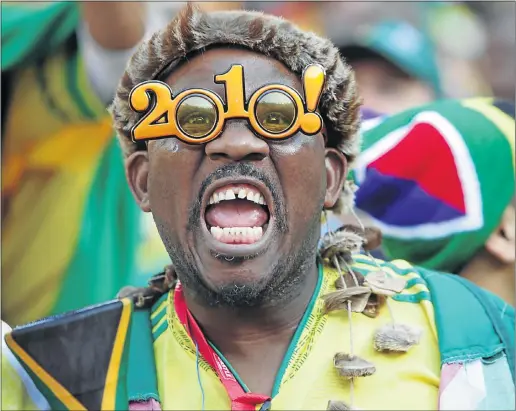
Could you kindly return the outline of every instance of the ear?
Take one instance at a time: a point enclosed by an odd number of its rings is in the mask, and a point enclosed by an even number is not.
[[[147,185],[149,170],[149,166],[148,151],[137,151],[131,154],[125,161],[125,171],[127,180],[131,191],[138,205],[142,211],[147,212],[151,211],[149,200],[148,189],[147,191],[148,183]]]
[[[326,181],[326,194],[324,204],[324,208],[333,208],[341,196],[343,187],[347,174],[347,160],[343,153],[339,150],[334,148],[326,148],[325,153]]]
[[[485,244],[485,247],[487,251],[502,263],[507,264],[514,264],[516,259],[515,240],[515,208],[510,204],[506,209],[502,217],[500,224],[497,228],[491,235]]]

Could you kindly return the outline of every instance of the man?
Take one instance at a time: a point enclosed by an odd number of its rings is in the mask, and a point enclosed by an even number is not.
[[[430,269],[458,274],[497,294],[514,306],[515,220],[514,200],[515,192],[514,143],[515,137],[514,104],[488,98],[457,101],[438,101],[383,119],[381,123],[363,133],[363,151],[356,165],[355,176],[360,188],[357,192],[356,208],[370,217],[373,225],[381,228],[384,238],[382,249],[390,259],[401,258]]]
[[[356,72],[357,84],[365,106],[384,114],[392,114],[430,102],[442,94],[438,67],[433,46],[429,38],[408,23],[395,21],[386,21],[372,27],[363,27],[356,31],[356,35],[340,47],[341,54],[348,62]]]
[[[125,158],[124,162],[129,186],[142,211],[151,212],[173,264],[144,290],[124,290],[116,301],[16,329],[6,335],[6,341],[52,407],[63,409],[127,409],[187,409],[438,409],[502,409],[512,402],[514,386],[511,376],[513,342],[506,329],[513,324],[514,311],[494,297],[455,277],[416,270],[405,262],[387,264],[356,253],[361,247],[372,248],[379,239],[374,231],[351,227],[325,236],[318,256],[321,211],[351,204],[352,190],[345,182],[348,166],[358,154],[359,102],[352,72],[329,41],[302,30],[281,19],[252,12],[202,13],[191,6],[136,51],[120,83],[112,109],[114,123]],[[473,314],[477,320],[473,324],[464,320]]]

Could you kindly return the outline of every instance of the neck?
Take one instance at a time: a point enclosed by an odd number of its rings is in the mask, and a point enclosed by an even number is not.
[[[252,392],[272,396],[276,377],[296,329],[300,322],[314,292],[317,280],[317,266],[315,260],[303,268],[300,278],[301,280],[289,294],[292,298],[282,304],[264,305],[254,308],[235,308],[225,307],[209,308],[184,293],[189,308],[201,327],[207,339],[214,343]]]
[[[209,340],[217,346],[224,354],[231,353],[242,353],[258,345],[267,344],[271,341],[278,343],[278,339],[290,340],[305,311],[314,292],[317,281],[317,265],[315,261],[307,267],[301,277],[305,279],[300,285],[300,289],[293,299],[282,304],[266,305],[249,308],[221,307],[208,307],[191,298],[186,291],[185,296],[188,307]]]
[[[481,250],[473,259],[460,273],[461,276],[471,281],[477,285],[499,296],[509,304],[514,306],[515,296],[515,269],[514,264],[503,264],[490,255],[486,250]]]

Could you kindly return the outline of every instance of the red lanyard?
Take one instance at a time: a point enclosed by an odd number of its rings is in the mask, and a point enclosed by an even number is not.
[[[187,307],[181,284],[178,284],[175,290],[174,299],[175,311],[180,321],[190,336],[197,345],[200,353],[203,357],[215,370],[220,380],[223,384],[231,400],[231,411],[255,411],[257,405],[270,400],[270,397],[264,395],[245,392],[234,376],[207,341],[194,318]]]

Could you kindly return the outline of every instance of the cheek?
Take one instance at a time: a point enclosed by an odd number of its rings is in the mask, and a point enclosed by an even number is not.
[[[430,87],[423,84],[417,82],[413,82],[410,87],[411,88],[407,87],[407,91],[408,100],[415,105],[424,104],[430,102],[434,99],[434,94]]]
[[[324,157],[324,145],[322,136],[303,136],[287,146],[274,148],[272,155],[283,191],[288,212],[288,218],[297,226],[301,227],[305,223],[310,222],[313,218],[315,213],[319,213],[324,200],[326,183],[326,173]]]
[[[148,187],[150,204],[153,215],[170,227],[174,227],[174,231],[182,227],[186,228],[188,212],[191,206],[192,196],[192,182],[196,169],[196,165],[189,155],[185,155],[178,153],[152,153],[150,156],[150,163]]]

